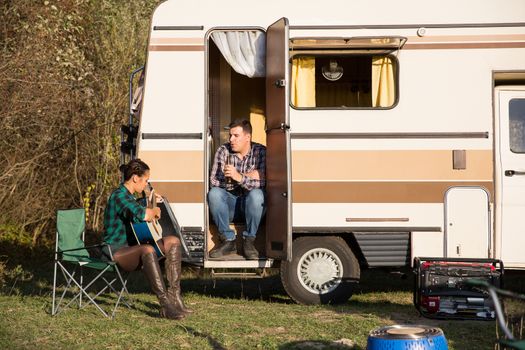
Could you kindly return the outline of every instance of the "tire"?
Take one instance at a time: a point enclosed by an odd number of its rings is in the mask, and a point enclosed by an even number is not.
[[[342,238],[333,236],[323,236],[296,238],[292,244],[292,261],[282,261],[280,274],[282,283],[289,296],[296,302],[302,304],[334,304],[346,302],[351,297],[353,289],[360,276],[360,269],[357,259],[347,244]]]

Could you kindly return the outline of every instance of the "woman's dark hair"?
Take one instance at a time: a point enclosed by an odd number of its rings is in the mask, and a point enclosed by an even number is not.
[[[123,173],[124,177],[124,181],[128,181],[133,175],[136,175],[140,177],[144,175],[146,172],[150,170],[149,166],[146,163],[141,160],[137,158],[132,160],[126,164],[120,166],[119,170]]]

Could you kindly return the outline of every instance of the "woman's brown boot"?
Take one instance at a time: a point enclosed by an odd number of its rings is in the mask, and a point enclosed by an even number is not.
[[[168,291],[168,296],[170,300],[179,310],[185,314],[190,314],[194,311],[186,307],[183,301],[181,294],[180,280],[181,278],[181,245],[173,245],[170,249],[166,254],[166,260],[165,264],[167,279],[169,284]]]
[[[156,253],[150,253],[142,255],[142,269],[149,282],[153,292],[158,298],[161,307],[160,312],[161,317],[170,319],[179,320],[183,319],[185,315],[176,306],[168,297],[168,293],[166,289],[160,267],[157,258]]]

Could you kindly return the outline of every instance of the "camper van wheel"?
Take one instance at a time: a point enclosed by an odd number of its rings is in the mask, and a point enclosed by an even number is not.
[[[289,296],[295,301],[302,304],[332,304],[345,302],[350,298],[355,283],[359,280],[360,272],[359,264],[352,251],[342,238],[331,236],[319,236],[315,237],[301,237],[294,240],[292,246],[293,256],[291,261],[281,261],[281,279],[284,287]]]

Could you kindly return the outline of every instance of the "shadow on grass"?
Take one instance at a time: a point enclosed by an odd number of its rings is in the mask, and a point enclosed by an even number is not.
[[[192,327],[188,327],[184,326],[183,328],[190,334],[194,336],[195,337],[203,338],[207,340],[212,349],[217,350],[226,350],[226,348],[219,343],[216,339],[207,334],[194,329]]]
[[[0,246],[0,261],[5,262],[8,269],[14,270],[20,267],[26,277],[16,276],[6,279],[4,287],[0,291],[1,293],[9,295],[34,296],[47,296],[51,299],[53,284],[54,262],[54,250],[50,247],[38,247],[33,249],[27,246],[13,244],[9,242],[1,241]],[[181,285],[184,294],[191,293],[204,296],[233,299],[254,300],[287,303],[292,302],[283,289],[278,275],[263,278],[251,279],[211,279],[198,273],[199,269],[184,267],[184,274]],[[128,274],[127,288],[131,294],[143,293],[147,294],[151,293],[148,282],[140,270]],[[89,281],[98,271],[90,269],[84,269],[85,281]],[[58,267],[58,287],[64,280]],[[152,311],[150,316],[155,316]]]
[[[339,350],[361,350],[362,348],[354,344],[350,344],[350,341],[346,342],[339,342],[320,340],[305,340],[301,341],[296,341],[283,344],[278,347],[279,350],[326,350],[330,349]]]
[[[266,301],[274,303],[293,303],[284,290],[278,275],[261,278],[251,279],[212,279],[207,277],[201,278],[191,278],[183,280],[181,284],[184,293],[192,293],[204,296],[231,299],[236,299]]]

